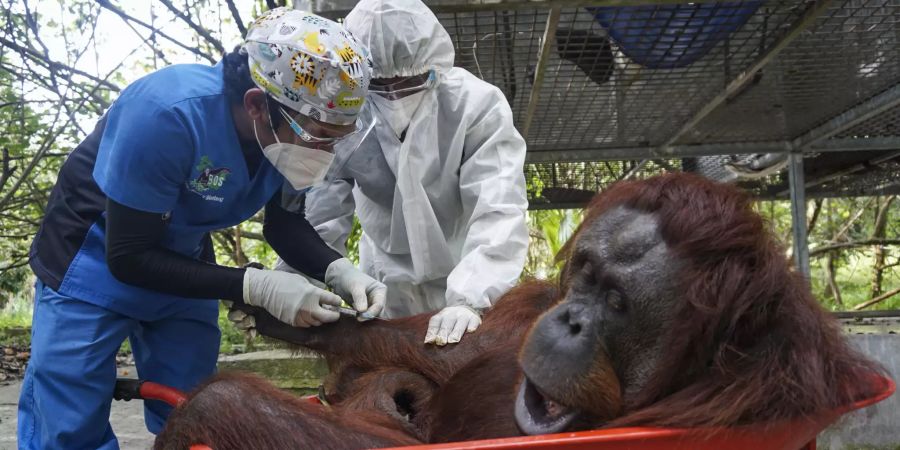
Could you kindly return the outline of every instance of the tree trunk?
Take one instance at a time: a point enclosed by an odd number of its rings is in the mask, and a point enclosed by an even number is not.
[[[239,267],[243,267],[248,263],[248,259],[243,251],[241,243],[241,230],[240,225],[236,225],[233,230],[234,240],[234,258],[235,264]]]
[[[818,199],[814,201],[814,207],[812,216],[808,223],[807,236],[811,235],[814,230],[822,209],[823,201],[822,199]]]
[[[887,251],[884,245],[876,245],[874,249],[874,261],[873,274],[870,292],[870,298],[874,298],[878,296],[882,293],[882,286],[886,254]],[[876,239],[884,238],[885,236],[887,219],[889,215],[890,208],[896,196],[888,196],[883,204],[879,203],[872,237]]]
[[[827,285],[825,289],[825,297],[831,297],[837,305],[843,306],[843,303],[839,287],[836,282],[835,276],[834,257],[833,253],[828,253],[826,257],[825,266],[826,277]]]

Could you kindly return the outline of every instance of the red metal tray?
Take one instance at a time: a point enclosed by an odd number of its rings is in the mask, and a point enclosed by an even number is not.
[[[843,414],[875,404],[891,396],[897,387],[891,378],[874,377],[871,382],[878,387],[878,394],[843,408],[813,417],[775,424],[708,430],[651,428],[622,428],[558,434],[402,447],[406,450],[495,449],[624,450],[795,450],[815,450],[815,436],[838,419]],[[146,381],[140,387],[141,398],[162,400],[174,406],[185,401],[184,394],[174,389]],[[204,445],[193,445],[190,450],[213,450]],[[318,401],[315,396],[307,397],[308,401]]]
[[[495,449],[623,450],[782,450],[815,449],[815,436],[838,419],[843,414],[875,404],[891,396],[897,387],[890,378],[875,377],[871,382],[879,387],[877,395],[837,410],[815,417],[774,424],[712,430],[648,428],[623,428],[534,436],[403,447],[404,450]]]

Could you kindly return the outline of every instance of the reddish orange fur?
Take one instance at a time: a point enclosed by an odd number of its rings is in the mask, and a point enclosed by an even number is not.
[[[330,409],[306,401],[276,388],[260,377],[244,374],[224,373],[218,375],[196,390],[183,405],[172,412],[165,428],[157,438],[154,448],[160,450],[183,450],[194,444],[205,444],[217,450],[318,448],[316,449],[342,449],[417,444],[395,420],[382,414],[361,410]]]
[[[669,174],[642,181],[622,182],[595,198],[588,207],[583,225],[569,243],[576,241],[578,232],[606,211],[621,204],[658,215],[664,239],[687,264],[683,272],[682,300],[667,339],[665,357],[648,386],[626,405],[626,414],[611,426],[648,424],[677,427],[730,425],[795,418],[844,405],[873,393],[869,385],[859,381],[882,370],[850,348],[832,317],[814,299],[805,280],[795,270],[761,216],[754,211],[751,197],[739,189],[689,174]],[[560,257],[568,255],[566,247]]]
[[[277,390],[258,378],[221,374],[198,389],[191,399],[173,412],[165,431],[157,439],[157,448],[178,448],[187,442],[202,442],[219,450],[285,448],[363,448],[405,445],[411,442],[519,435],[512,416],[513,393],[522,373],[514,360],[525,335],[539,316],[557,301],[557,291],[550,283],[526,282],[510,291],[484,316],[482,325],[477,331],[467,334],[460,344],[441,348],[422,344],[429,315],[386,321],[359,322],[345,319],[313,329],[298,329],[285,326],[270,316],[257,311],[257,324],[263,332],[322,353],[335,370],[328,381],[331,411],[310,406],[291,395]],[[390,401],[401,391],[412,392],[412,403],[419,413],[405,422]],[[270,409],[284,410],[284,417],[273,423],[257,414]],[[242,439],[243,430],[253,430]],[[489,394],[504,393],[498,398]]]
[[[624,415],[609,425],[653,425],[680,427],[731,425],[799,417],[846,404],[872,393],[860,378],[881,370],[849,348],[831,317],[814,301],[804,280],[791,269],[782,249],[752,207],[750,197],[734,188],[689,175],[673,174],[637,182],[621,182],[592,200],[579,233],[605,211],[620,204],[658,214],[664,239],[685,262],[683,296],[666,339],[666,355],[645,390],[625,404]],[[157,443],[157,448],[183,448],[187,443],[218,441],[214,448],[353,448],[414,443],[413,434],[429,442],[504,436],[518,433],[511,421],[512,403],[489,393],[512,392],[521,375],[514,359],[528,329],[557,300],[559,293],[546,283],[528,282],[510,291],[485,318],[480,330],[466,335],[460,344],[444,348],[422,345],[428,315],[390,321],[357,322],[344,319],[335,324],[305,330],[287,327],[265,313],[256,312],[260,332],[322,352],[337,371],[329,383],[337,407],[332,412],[304,404],[257,379],[226,375],[214,380],[174,413]],[[389,398],[411,373],[415,390],[429,407],[412,419],[415,434],[392,413]],[[618,386],[608,367],[597,367],[594,388],[613,403]],[[274,421],[252,415],[253,408],[283,408],[284,416]],[[234,434],[240,424],[253,431],[250,435]],[[374,406],[382,411],[361,413],[360,405]],[[610,404],[607,413],[620,412],[620,404]],[[293,441],[274,441],[293,433]],[[565,271],[560,283],[563,292],[567,283]]]

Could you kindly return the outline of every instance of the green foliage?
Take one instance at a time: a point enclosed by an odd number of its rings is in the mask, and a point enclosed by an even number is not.
[[[835,281],[843,304],[837,303],[837,297],[828,286],[827,254],[815,255],[811,258],[811,286],[814,294],[826,308],[833,310],[851,310],[855,306],[871,299],[875,262],[873,245],[846,247],[831,253]],[[857,198],[825,199],[821,202],[818,217],[809,231],[808,241],[811,252],[815,253],[815,249],[839,243],[848,243],[865,241],[873,237],[879,206],[885,204],[886,199],[881,197],[861,197]],[[757,202],[757,210],[769,220],[769,224],[775,236],[780,236],[789,256],[792,242],[790,202],[786,201]],[[886,265],[892,266],[884,269],[880,292],[888,292],[900,286],[900,246],[886,246]],[[900,239],[900,208],[895,200],[887,212],[884,239]],[[900,294],[865,309],[900,309]],[[807,207],[808,221],[815,215],[816,204],[810,201]]]
[[[581,210],[537,210],[528,212],[527,220],[529,228],[529,248],[525,267],[523,271],[523,276],[544,279],[551,279],[557,276],[563,264],[555,259],[564,244],[572,235],[582,219]]]
[[[10,207],[0,208],[0,299],[17,293],[26,282],[30,273],[26,265],[30,239],[36,230],[36,225],[43,213],[41,200],[45,198],[55,179],[55,174],[60,162],[58,158],[47,158],[26,184],[28,185],[9,200]],[[39,116],[17,86],[15,75],[4,68],[6,60],[0,58],[0,124],[0,160],[8,154],[8,177],[0,188],[0,199],[7,194],[3,186],[12,186],[17,175],[21,173],[31,153],[30,148],[36,144],[42,128]],[[0,165],[0,173],[7,169]]]
[[[14,294],[10,295],[0,311],[0,329],[19,328],[26,328],[31,326],[32,318],[33,289],[22,288]]]
[[[354,215],[353,224],[347,242],[347,258],[351,260],[355,264],[359,265],[359,243],[362,233],[361,226],[357,218]]]
[[[834,295],[826,295],[827,287],[824,265],[824,259],[814,260],[811,265],[811,285],[814,293],[826,308],[835,311],[852,310],[854,306],[858,305],[870,299],[870,286],[872,274],[872,257],[862,252],[854,252],[854,254],[842,258],[845,262],[838,267],[835,277],[841,293],[843,305],[836,304]],[[900,309],[900,293],[886,300],[866,309],[867,310],[889,310]],[[883,291],[889,291],[900,287],[900,273],[895,267],[885,279]]]

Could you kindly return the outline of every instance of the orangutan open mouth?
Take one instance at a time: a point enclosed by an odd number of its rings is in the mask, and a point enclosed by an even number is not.
[[[531,381],[525,376],[519,387],[515,405],[515,418],[518,426],[523,433],[530,435],[536,435],[561,432],[567,428],[580,413],[580,411],[561,404],[546,395]]]

